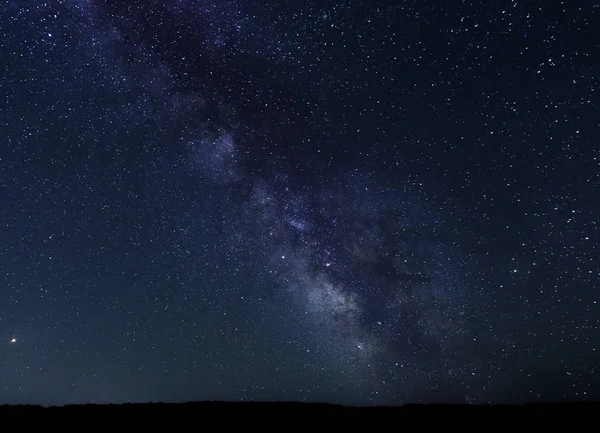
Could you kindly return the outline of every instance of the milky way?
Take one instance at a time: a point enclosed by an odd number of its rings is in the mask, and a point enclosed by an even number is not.
[[[448,5],[444,2],[234,1],[172,1],[130,4],[122,1],[57,0],[45,2],[11,1],[0,7],[1,133],[0,285],[0,403],[42,403],[215,400],[292,400],[363,404],[398,404],[410,402],[511,402],[585,399],[598,397],[598,231],[597,65],[589,59],[598,44],[591,29],[599,8],[516,4]]]

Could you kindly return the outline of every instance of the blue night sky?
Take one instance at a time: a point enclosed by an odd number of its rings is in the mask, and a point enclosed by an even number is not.
[[[58,404],[204,400],[329,402],[356,405],[419,403],[508,403],[600,400],[600,7],[596,1],[286,0],[227,1],[7,0],[0,5],[0,403]]]

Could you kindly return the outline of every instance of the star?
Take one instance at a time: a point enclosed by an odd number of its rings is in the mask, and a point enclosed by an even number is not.
[[[16,343],[17,339],[16,341],[16,338],[12,338],[10,342],[12,343]]]

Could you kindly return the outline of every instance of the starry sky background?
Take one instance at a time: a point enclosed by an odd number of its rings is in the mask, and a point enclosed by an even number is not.
[[[365,405],[423,402],[504,403],[600,399],[599,211],[600,207],[600,5],[595,1],[506,1],[176,0],[134,2],[117,0],[8,0],[0,8],[0,403],[47,404],[209,400],[293,400]]]

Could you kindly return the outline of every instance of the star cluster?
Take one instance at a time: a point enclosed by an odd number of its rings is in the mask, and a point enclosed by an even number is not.
[[[267,400],[322,401],[358,405],[421,402],[485,403],[600,399],[598,335],[599,328],[598,213],[600,174],[598,91],[599,8],[590,1],[574,5],[556,2],[336,1],[159,1],[34,0],[5,2],[0,8],[0,200],[0,392],[0,403],[64,403],[212,400]]]

